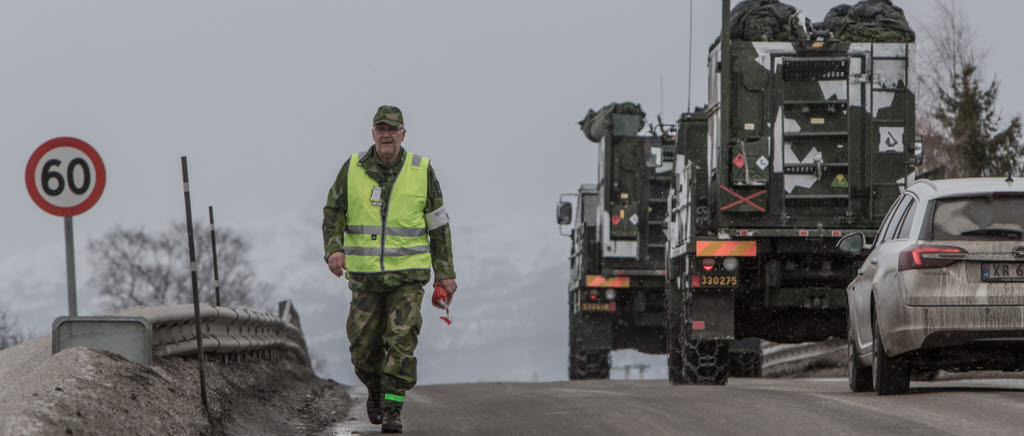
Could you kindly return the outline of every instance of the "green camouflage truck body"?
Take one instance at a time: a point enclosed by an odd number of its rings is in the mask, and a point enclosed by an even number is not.
[[[570,259],[569,300],[569,375],[571,379],[607,378],[610,368],[609,351],[628,348],[650,353],[664,353],[666,349],[664,329],[666,316],[664,295],[666,280],[665,263],[667,259],[668,197],[674,177],[675,141],[671,134],[647,135],[638,134],[645,126],[644,114],[640,106],[630,103],[613,103],[597,111],[591,111],[581,124],[584,135],[595,144],[598,158],[597,184],[583,184],[576,194],[575,217],[572,221],[572,251]],[[562,203],[558,208],[568,207],[568,203]]]
[[[706,330],[695,333],[695,337],[725,339],[752,336],[787,342],[817,340],[845,334],[845,286],[853,279],[859,260],[840,255],[833,245],[841,236],[857,231],[872,237],[894,199],[913,179],[915,152],[914,129],[915,47],[913,43],[847,43],[830,41],[758,42],[731,40],[727,45],[715,44],[709,55],[709,102],[705,110],[682,116],[679,127],[669,240],[670,274],[676,288],[695,287],[702,272],[695,267],[702,257],[723,258],[699,251],[699,241],[756,241],[756,256],[741,257],[736,286],[731,286],[735,314],[716,313],[719,323],[708,321]],[[785,312],[784,308],[803,309],[802,313]],[[723,320],[735,316],[735,322]]]

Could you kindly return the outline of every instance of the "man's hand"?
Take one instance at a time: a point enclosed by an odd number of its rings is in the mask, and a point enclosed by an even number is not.
[[[340,278],[346,268],[345,258],[345,254],[342,252],[335,252],[330,255],[328,259],[328,265],[332,273]]]
[[[447,293],[447,297],[446,304],[450,304],[457,287],[456,281],[453,279],[440,279],[435,281],[435,286],[439,285],[443,287]]]

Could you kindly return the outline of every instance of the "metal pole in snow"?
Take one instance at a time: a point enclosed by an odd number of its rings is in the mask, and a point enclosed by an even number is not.
[[[201,396],[202,402],[209,416],[209,410],[206,385],[205,370],[205,351],[203,347],[202,334],[202,329],[199,304],[198,285],[196,262],[195,247],[193,232],[189,179],[188,175],[187,158],[182,155],[181,160],[186,213],[191,275],[191,281],[193,293],[193,302],[195,314],[196,336],[199,360]]]
[[[210,233],[212,250],[213,269],[214,275],[215,299],[215,306],[221,306],[219,275],[217,253],[213,207],[209,206]]]

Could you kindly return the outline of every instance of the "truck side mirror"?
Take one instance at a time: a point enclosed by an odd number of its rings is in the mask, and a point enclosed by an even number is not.
[[[556,209],[557,221],[559,225],[568,225],[572,223],[572,207],[571,203],[567,202],[559,202]]]
[[[915,166],[920,166],[923,162],[923,140],[920,136],[916,136],[914,144],[914,162]]]
[[[845,254],[854,255],[858,255],[862,253],[864,249],[864,235],[858,232],[842,237],[837,244],[838,249]]]

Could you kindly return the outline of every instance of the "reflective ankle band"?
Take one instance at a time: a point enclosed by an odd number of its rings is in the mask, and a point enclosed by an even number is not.
[[[384,400],[402,403],[404,402],[404,396],[395,395],[391,394],[385,394],[384,396]]]

